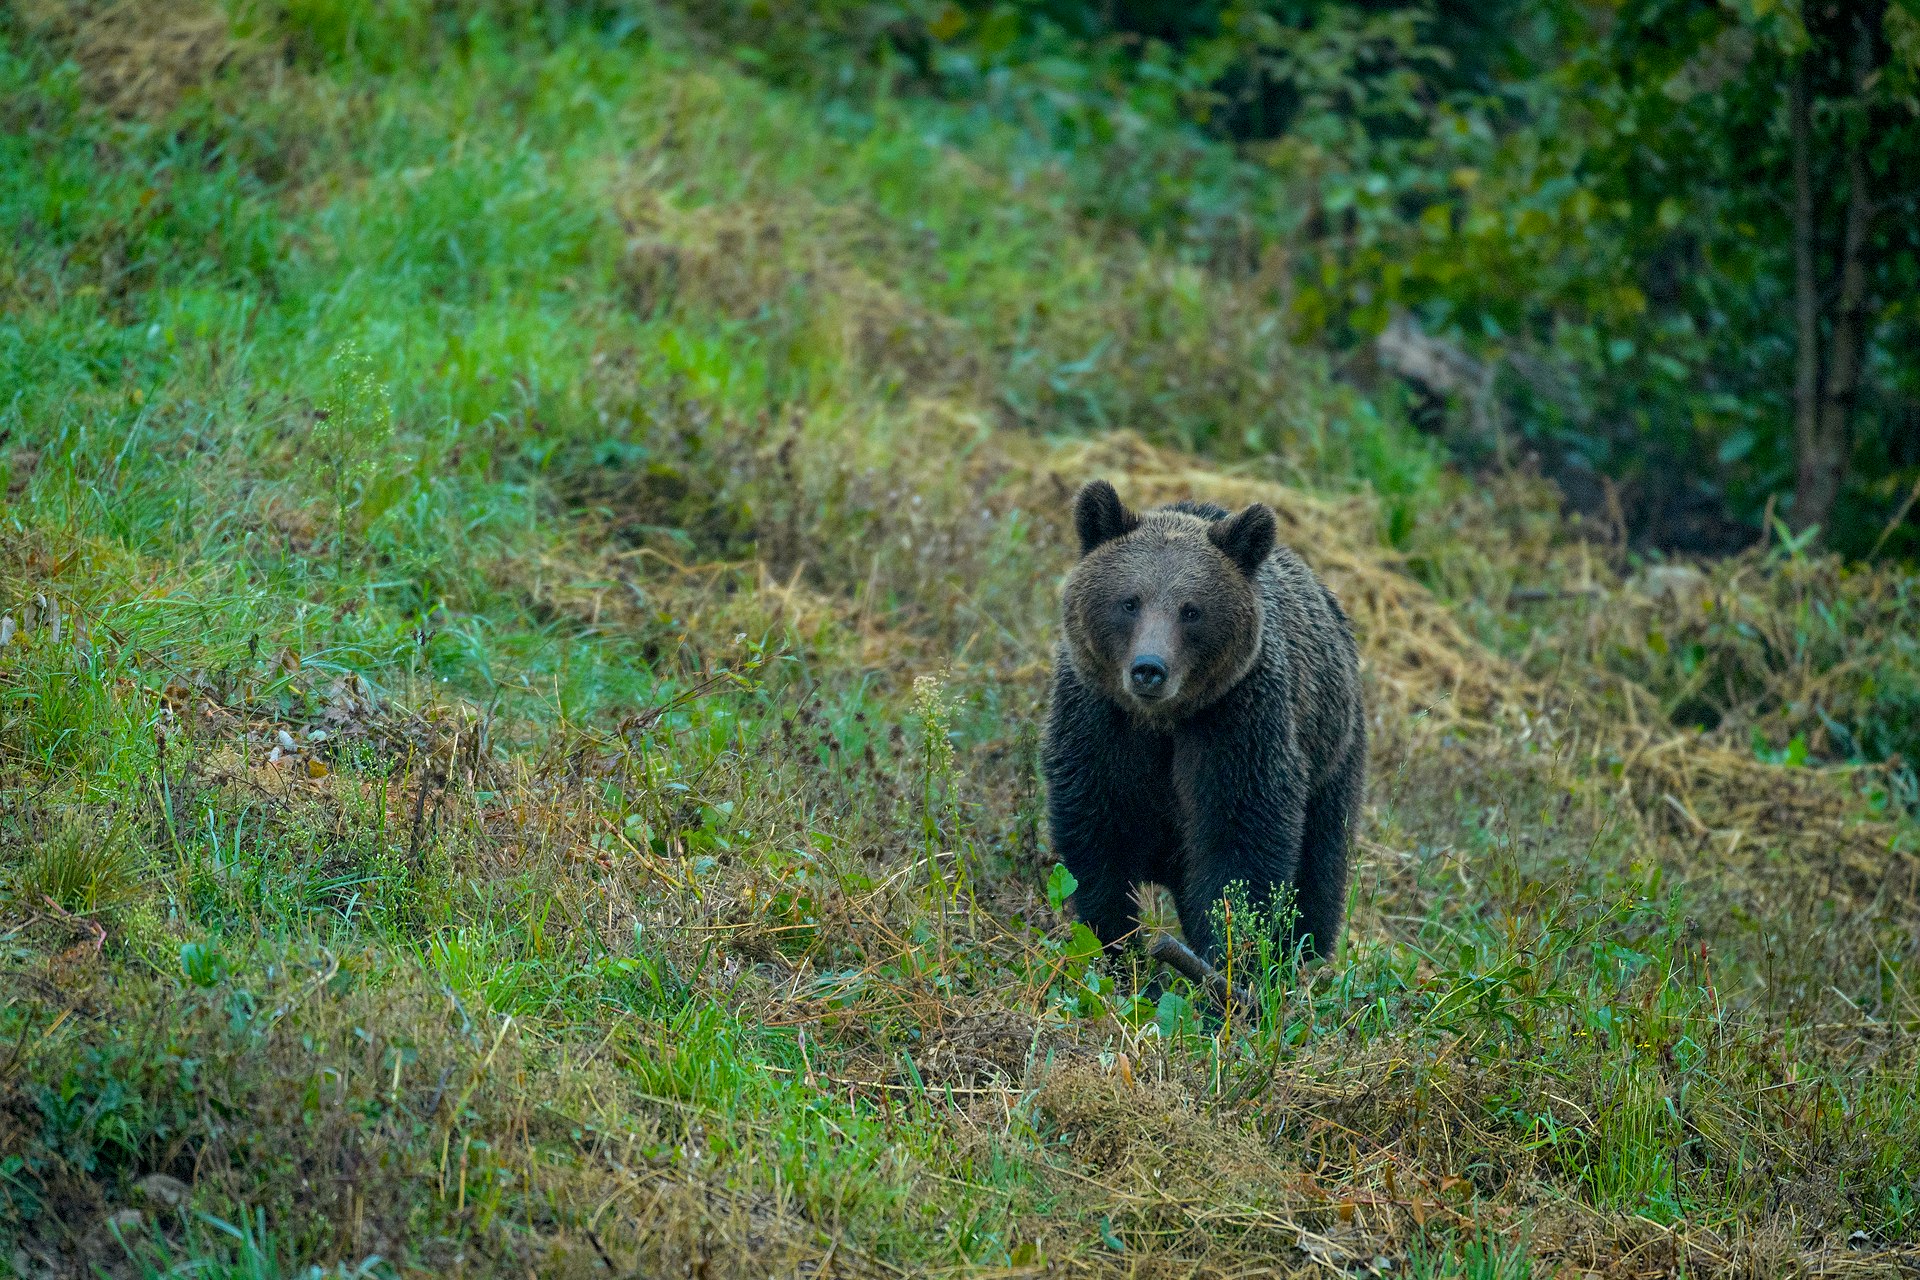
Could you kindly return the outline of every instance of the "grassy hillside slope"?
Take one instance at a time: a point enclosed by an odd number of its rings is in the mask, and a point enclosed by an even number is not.
[[[1638,573],[1606,543],[1576,536],[1524,475],[1467,480],[1277,330],[1263,280],[1225,281],[1070,215],[1051,174],[929,141],[937,105],[880,101],[858,114],[771,92],[649,24],[551,6],[299,4],[228,12],[185,3],[17,7],[0,18],[0,994],[0,1270],[48,1274],[890,1274],[1887,1274],[1920,1265],[1920,900],[1906,712],[1917,705],[1914,580],[1773,547],[1702,573]],[[1180,982],[1106,970],[1064,915],[1041,824],[1034,751],[1072,488],[1096,474],[1135,499],[1266,500],[1357,619],[1378,745],[1349,938],[1336,961],[1302,973],[1249,951],[1264,1007],[1225,1025],[1199,1016]]]

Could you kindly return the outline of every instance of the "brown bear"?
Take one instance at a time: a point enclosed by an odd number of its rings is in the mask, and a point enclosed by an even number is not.
[[[1058,649],[1043,757],[1052,848],[1079,883],[1071,899],[1077,914],[1111,949],[1137,929],[1135,886],[1158,882],[1173,891],[1186,941],[1208,961],[1220,962],[1212,917],[1228,886],[1239,881],[1256,909],[1290,893],[1293,914],[1284,943],[1317,958],[1331,953],[1344,921],[1349,849],[1366,768],[1366,736],[1355,642],[1345,612],[1294,551],[1277,544],[1274,513],[1257,502],[1232,516],[1217,506],[1185,501],[1135,514],[1105,481],[1093,481],[1078,493],[1073,512],[1082,554],[1064,590],[1064,638]]]

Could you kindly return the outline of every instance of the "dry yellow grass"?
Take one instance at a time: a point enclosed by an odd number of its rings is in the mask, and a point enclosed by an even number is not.
[[[205,89],[223,75],[268,76],[279,51],[263,38],[235,36],[226,8],[209,0],[18,0],[17,6],[28,23],[65,44],[79,66],[89,95],[119,116],[157,118],[178,105],[189,92]]]

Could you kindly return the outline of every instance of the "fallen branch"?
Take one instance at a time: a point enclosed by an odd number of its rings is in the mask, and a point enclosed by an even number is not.
[[[1151,958],[1168,966],[1205,990],[1214,1004],[1224,1013],[1231,1008],[1250,1010],[1258,1007],[1251,993],[1240,987],[1230,984],[1222,974],[1180,940],[1168,934],[1158,933],[1153,936],[1148,949]]]

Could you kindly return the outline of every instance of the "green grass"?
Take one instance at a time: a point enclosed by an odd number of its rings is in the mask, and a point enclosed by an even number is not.
[[[658,17],[636,27],[609,8],[316,3],[236,12],[234,29],[270,51],[139,115],[105,111],[62,28],[0,19],[0,450],[8,491],[0,549],[0,855],[6,907],[0,1016],[0,1267],[170,1274],[639,1272],[1024,1268],[1214,1271],[1392,1260],[1417,1275],[1516,1276],[1658,1256],[1691,1270],[1910,1262],[1920,1222],[1910,823],[1871,772],[1746,762],[1787,807],[1754,819],[1706,776],[1671,781],[1627,747],[1647,711],[1609,680],[1678,688],[1693,674],[1605,648],[1600,615],[1503,609],[1508,586],[1588,556],[1528,490],[1491,501],[1269,323],[1261,293],[1079,220],[1045,174],[1017,176],[989,136],[961,154],[928,141],[938,104],[877,101],[860,124],[716,66]],[[1350,941],[1336,962],[1302,973],[1252,951],[1262,1010],[1222,1027],[1178,988],[1103,967],[1048,897],[1035,756],[1056,585],[1069,553],[1052,468],[1114,466],[1287,496],[1344,588],[1443,600],[1368,641],[1380,745]],[[1393,641],[1408,635],[1497,678],[1542,682],[1535,701],[1462,713]],[[1810,680],[1885,637],[1888,615],[1802,608],[1833,631]],[[1731,627],[1688,639],[1733,664],[1752,638]],[[192,1183],[182,1211],[142,1198],[153,1173]],[[1712,831],[1675,825],[1667,793]],[[108,1215],[142,1211],[116,1243]]]

